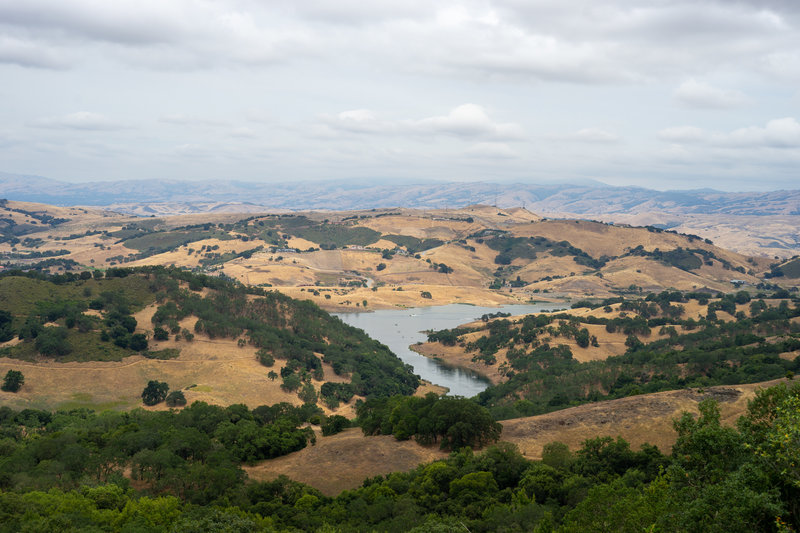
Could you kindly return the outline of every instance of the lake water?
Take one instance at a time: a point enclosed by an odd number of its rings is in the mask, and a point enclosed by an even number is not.
[[[360,313],[337,313],[336,315],[346,323],[363,330],[370,336],[386,345],[404,362],[411,365],[416,373],[426,380],[449,389],[449,394],[471,397],[483,391],[490,384],[487,380],[475,373],[465,369],[448,366],[437,360],[425,357],[409,349],[409,345],[427,341],[426,330],[450,329],[478,319],[485,314],[501,312],[516,315],[534,313],[564,307],[561,303],[541,303],[525,305],[508,305],[500,307],[484,307],[460,304],[415,308],[382,310]]]

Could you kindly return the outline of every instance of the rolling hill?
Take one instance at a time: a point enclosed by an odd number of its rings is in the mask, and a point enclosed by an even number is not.
[[[171,265],[234,278],[248,285],[277,288],[294,297],[308,298],[329,309],[375,308],[457,302],[474,303],[613,296],[669,289],[729,291],[735,282],[757,286],[776,263],[765,258],[744,256],[715,246],[710,240],[652,226],[637,227],[582,220],[545,219],[522,208],[501,209],[481,204],[453,210],[372,209],[365,211],[256,214],[216,214],[140,218],[81,208],[65,208],[6,201],[0,207],[1,229],[0,260],[10,265],[62,268],[105,268],[119,266]],[[771,278],[769,282],[793,286],[791,278]]]
[[[657,191],[638,187],[615,187],[589,180],[578,183],[506,183],[379,180],[342,180],[311,182],[250,182],[222,181],[192,182],[173,180],[135,180],[120,182],[67,183],[42,177],[0,173],[0,198],[61,205],[93,205],[140,216],[166,216],[191,213],[254,212],[277,212],[304,210],[354,210],[402,206],[430,210],[461,207],[479,203],[501,207],[521,206],[552,218],[576,218],[671,229],[708,238],[724,247],[744,254],[785,258],[799,254],[800,246],[796,229],[800,223],[800,191],[726,192],[710,190]]]

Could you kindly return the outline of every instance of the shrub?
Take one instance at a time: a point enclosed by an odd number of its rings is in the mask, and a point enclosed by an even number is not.
[[[36,337],[35,345],[38,352],[47,356],[61,356],[69,354],[73,349],[67,340],[68,329],[62,327],[44,327]]]
[[[351,426],[349,420],[345,417],[341,415],[332,415],[323,422],[321,427],[323,436],[328,436],[336,434]]]
[[[2,386],[0,386],[0,389],[7,392],[17,392],[21,387],[24,383],[24,376],[21,371],[13,370],[9,370],[5,376]]]
[[[171,391],[166,397],[165,401],[167,406],[171,407],[186,406],[187,401],[182,391]]]
[[[267,367],[271,367],[275,364],[275,360],[272,354],[270,354],[267,350],[262,348],[258,350],[257,354],[258,361],[263,365]]]
[[[167,383],[154,380],[150,380],[141,395],[144,404],[150,406],[155,405],[165,400],[170,387]]]
[[[148,342],[146,337],[143,333],[138,333],[131,336],[128,344],[130,349],[134,351],[142,351],[147,350],[148,346]]]

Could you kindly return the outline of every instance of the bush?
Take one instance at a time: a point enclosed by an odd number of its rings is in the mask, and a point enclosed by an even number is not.
[[[271,367],[275,364],[275,360],[272,354],[270,354],[267,350],[262,348],[258,350],[257,354],[258,361],[263,365],[267,367]]]
[[[131,336],[128,344],[130,349],[138,352],[142,351],[147,350],[148,346],[148,342],[146,337],[144,334],[138,333]]]
[[[296,391],[303,384],[300,378],[297,374],[291,373],[283,378],[283,383],[281,386],[285,391],[290,392]]]
[[[68,329],[62,327],[44,327],[36,337],[35,345],[38,352],[47,356],[61,356],[69,354],[73,349],[67,340]]]
[[[328,436],[336,434],[351,426],[349,420],[345,417],[341,415],[332,415],[323,422],[321,427],[323,436]]]
[[[0,386],[0,389],[7,392],[17,392],[21,387],[24,383],[24,376],[21,371],[13,370],[9,370],[5,376],[2,386]]]
[[[154,340],[161,341],[168,340],[169,336],[169,332],[163,328],[157,326],[154,330],[153,336]]]
[[[0,342],[5,342],[10,340],[16,335],[12,327],[13,316],[8,311],[0,310]]]
[[[298,395],[303,402],[307,404],[315,404],[317,400],[318,396],[313,384],[307,383],[302,386],[302,388],[298,394]]]
[[[187,401],[182,391],[171,391],[166,397],[165,401],[167,406],[171,407],[186,406]]]
[[[141,395],[144,404],[150,406],[155,405],[165,400],[170,387],[167,383],[154,380],[150,380]]]

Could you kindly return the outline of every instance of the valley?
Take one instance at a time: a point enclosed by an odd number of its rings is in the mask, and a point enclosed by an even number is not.
[[[0,423],[14,443],[0,462],[0,484],[17,491],[30,486],[71,488],[87,481],[133,486],[143,494],[204,506],[233,499],[254,521],[269,516],[281,528],[305,529],[310,524],[336,524],[350,530],[336,510],[356,492],[369,510],[354,514],[378,529],[405,530],[405,519],[378,511],[371,491],[383,491],[386,504],[403,500],[421,528],[424,507],[446,517],[465,515],[478,530],[499,518],[479,515],[471,503],[485,498],[493,512],[510,514],[517,525],[537,523],[545,513],[560,513],[562,526],[577,523],[590,487],[605,488],[608,479],[643,475],[639,488],[656,484],[658,465],[680,465],[680,456],[662,454],[680,448],[696,419],[718,432],[745,431],[737,419],[755,417],[753,403],[769,391],[795,397],[794,375],[800,372],[800,262],[732,252],[709,239],[653,225],[542,217],[525,209],[474,205],[458,209],[377,209],[337,212],[223,212],[142,218],[97,209],[2,201],[0,209],[0,375],[21,377],[21,383],[0,392]],[[463,396],[416,376],[419,360],[480,374],[486,381]],[[410,348],[430,361],[395,357],[404,347],[346,324],[385,313],[385,328],[426,330]],[[528,478],[552,463],[559,452],[558,497],[538,497]],[[501,496],[455,497],[473,475],[490,475]],[[74,461],[59,451],[37,452],[28,432],[47,442],[68,438],[83,459]],[[462,319],[441,323],[426,318],[425,309],[463,308]],[[444,486],[413,489],[437,469],[447,469]],[[86,439],[99,424],[116,429],[90,446]],[[195,439],[196,454],[178,445],[179,434]],[[582,487],[570,497],[569,476],[578,476]],[[151,386],[165,391],[151,403],[144,396]],[[45,471],[48,463],[63,470],[58,482]],[[513,464],[530,474],[503,477]],[[177,424],[179,433],[156,430],[162,423]],[[249,499],[248,491],[267,491],[274,496]],[[536,309],[532,314],[507,313],[523,305]],[[612,454],[590,467],[591,454]],[[703,414],[676,426],[685,412]],[[419,317],[402,323],[390,313]],[[663,496],[674,504],[684,492]],[[223,454],[210,462],[209,449]],[[630,462],[615,464],[614,453]]]

